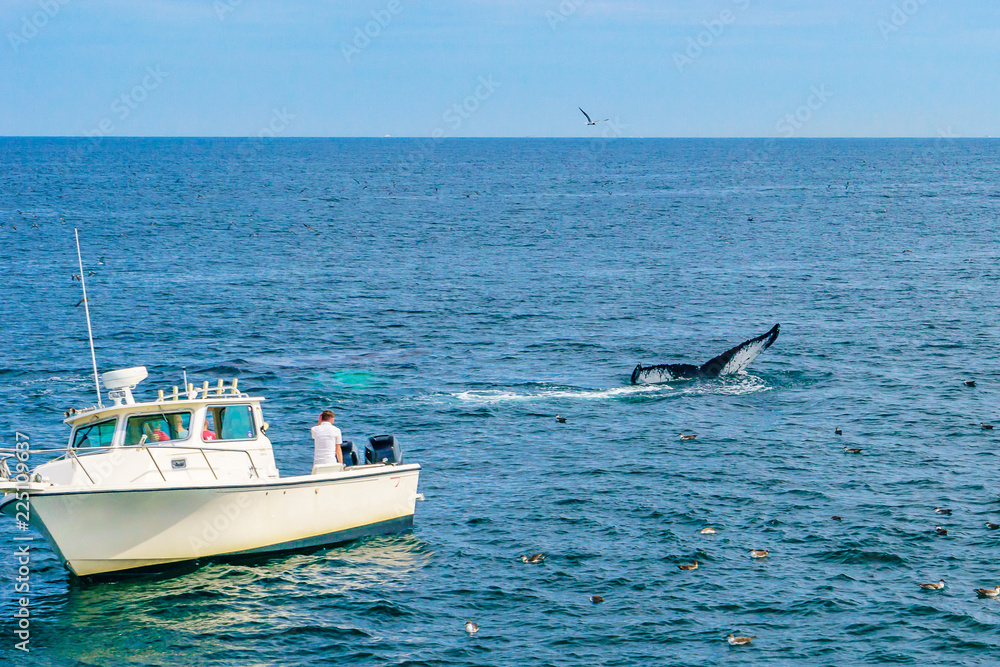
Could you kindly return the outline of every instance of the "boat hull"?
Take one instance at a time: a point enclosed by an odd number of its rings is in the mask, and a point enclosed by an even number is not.
[[[138,489],[86,489],[31,493],[30,498],[30,522],[45,535],[67,568],[78,576],[98,575],[137,569],[153,569],[187,561],[306,549],[346,542],[363,536],[405,531],[412,526],[417,492],[419,465],[391,466],[375,465],[324,476],[305,476],[252,484],[214,486],[153,487]],[[11,499],[2,509],[11,513],[14,504]]]

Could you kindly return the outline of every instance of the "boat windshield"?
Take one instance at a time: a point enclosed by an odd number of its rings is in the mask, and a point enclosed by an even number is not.
[[[248,405],[231,405],[227,406],[210,406],[206,412],[205,429],[203,433],[203,440],[229,440],[252,439],[256,437],[256,431],[252,406]]]
[[[175,413],[165,413],[130,416],[126,424],[125,445],[138,445],[145,434],[146,442],[154,444],[161,442],[186,439],[189,434],[191,412],[177,412]]]
[[[107,420],[84,426],[78,427],[74,433],[72,448],[100,447],[111,447],[116,426],[117,418]]]

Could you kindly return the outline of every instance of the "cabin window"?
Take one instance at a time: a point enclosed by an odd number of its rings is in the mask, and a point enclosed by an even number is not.
[[[210,407],[206,412],[206,423],[202,434],[203,440],[236,440],[253,439],[257,436],[253,416],[252,405],[233,405],[223,407]]]
[[[191,413],[187,412],[179,412],[177,413],[163,413],[152,415],[138,415],[129,417],[126,427],[125,445],[138,445],[145,434],[147,443],[155,444],[177,440],[182,440],[188,438]]]
[[[74,433],[73,444],[73,448],[102,447],[111,447],[115,430],[117,419],[108,420],[85,426],[78,427]]]

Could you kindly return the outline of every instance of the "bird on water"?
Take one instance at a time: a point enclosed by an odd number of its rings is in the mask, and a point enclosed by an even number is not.
[[[466,632],[470,635],[477,633],[479,630],[479,625],[471,621],[466,621],[464,627]]]
[[[726,638],[729,645],[745,645],[750,644],[752,640],[756,638],[756,636],[734,636],[733,634],[729,634]]]
[[[945,585],[945,581],[941,578],[938,582],[932,583],[922,583],[918,584],[922,589],[927,590],[938,590],[943,589]]]
[[[696,570],[698,567],[698,563],[699,562],[695,561],[689,564],[683,563],[678,565],[679,569],[687,571]]]
[[[975,593],[982,598],[997,598],[1000,594],[1000,585],[997,585],[994,589],[980,588],[975,589]]]

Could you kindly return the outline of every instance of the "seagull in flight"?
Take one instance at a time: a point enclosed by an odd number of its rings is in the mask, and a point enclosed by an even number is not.
[[[589,115],[581,108],[578,107],[585,117],[586,117],[588,126],[596,126],[600,122],[606,122],[610,119],[606,119],[595,121],[593,121]]]

